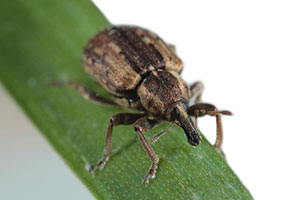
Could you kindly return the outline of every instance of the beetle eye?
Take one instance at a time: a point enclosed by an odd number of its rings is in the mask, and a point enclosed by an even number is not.
[[[171,115],[171,121],[174,121],[179,118],[180,114],[180,112],[178,108],[176,107],[172,110]]]

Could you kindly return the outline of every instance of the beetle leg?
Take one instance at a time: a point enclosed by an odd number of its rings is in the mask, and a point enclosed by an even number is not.
[[[194,83],[190,86],[191,96],[190,100],[191,99],[192,100],[194,99],[195,104],[200,103],[201,101],[201,96],[203,92],[204,86],[202,82],[198,81]]]
[[[206,115],[215,116],[216,118],[216,140],[214,146],[219,153],[225,158],[225,154],[223,152],[221,147],[223,142],[223,133],[221,119],[221,114],[226,115],[231,115],[233,114],[229,111],[223,110],[225,111],[218,111],[216,107],[214,105],[205,103],[200,103],[190,107],[188,110],[188,114],[190,115],[194,115],[195,117],[195,122],[197,119],[197,117],[201,117]]]
[[[155,135],[151,138],[151,142],[153,143],[157,141],[161,136],[167,132],[169,128],[173,126],[175,122],[172,122],[168,127],[159,133]]]
[[[50,85],[59,86],[66,85],[73,88],[77,89],[78,92],[86,99],[94,102],[111,106],[119,106],[119,105],[115,103],[105,99],[100,96],[95,92],[88,88],[83,84],[81,83],[77,83],[71,80],[67,80],[65,81],[59,81],[51,82]]]
[[[159,160],[158,156],[155,153],[150,145],[147,141],[143,134],[143,131],[147,131],[151,129],[154,125],[158,123],[157,121],[148,119],[146,118],[142,118],[138,120],[137,120],[134,125],[134,128],[140,141],[144,148],[149,158],[151,159],[152,163],[152,164],[149,171],[146,175],[143,181],[144,184],[148,184],[149,182],[149,177],[154,178]]]
[[[113,128],[114,126],[123,125],[127,125],[132,124],[137,120],[142,117],[144,117],[148,115],[146,114],[142,114],[124,113],[120,113],[111,117],[109,125],[107,129],[107,133],[105,143],[104,151],[104,155],[102,159],[97,163],[91,166],[89,170],[90,174],[96,167],[100,167],[98,168],[102,169],[108,160],[110,155],[112,154],[112,136]]]

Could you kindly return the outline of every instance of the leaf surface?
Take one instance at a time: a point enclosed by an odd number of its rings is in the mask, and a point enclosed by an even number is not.
[[[104,141],[107,127],[110,117],[126,110],[119,108],[113,108],[88,102],[84,99],[73,89],[66,87],[50,87],[46,86],[46,81],[70,79],[83,83],[108,98],[107,93],[97,86],[85,73],[81,64],[82,50],[89,39],[100,30],[110,25],[108,21],[92,2],[84,0],[73,1],[43,0],[11,1],[5,0],[0,2],[0,50],[0,77],[3,84],[53,147],[61,156],[67,164],[94,195],[98,199],[223,199],[252,199],[250,194],[227,164],[205,139],[202,144],[197,147],[190,146],[187,142],[185,136],[180,128],[174,127],[158,141],[152,145],[160,159],[157,176],[154,180],[150,180],[150,185],[146,186],[141,183],[151,164],[136,136],[132,126],[122,126],[114,128],[113,141],[113,148],[118,149],[102,171],[96,170],[93,177],[88,172],[86,167],[96,162],[103,156]],[[149,139],[169,124],[165,123],[156,127],[145,135]]]

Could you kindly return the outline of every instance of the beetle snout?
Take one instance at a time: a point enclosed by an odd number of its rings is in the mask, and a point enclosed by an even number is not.
[[[191,144],[192,146],[196,146],[201,142],[201,138],[198,133],[194,133],[196,134],[192,134],[188,135],[187,133],[187,137],[189,144]]]
[[[180,124],[184,131],[186,135],[188,141],[192,146],[196,146],[201,142],[201,138],[198,133],[194,126],[193,122],[192,121],[189,117],[185,118],[186,119],[181,120]]]

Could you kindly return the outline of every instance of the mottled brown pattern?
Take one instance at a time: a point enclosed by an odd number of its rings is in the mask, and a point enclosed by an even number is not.
[[[84,51],[83,59],[83,63],[86,70],[94,79],[99,84],[110,93],[116,96],[132,98],[136,95],[136,90],[142,79],[148,76],[149,72],[159,69],[171,70],[177,72],[182,71],[183,64],[170,47],[165,44],[158,36],[145,29],[128,26],[113,26],[97,34],[87,45]]]
[[[102,103],[113,106],[118,105],[126,108],[140,111],[140,114],[126,113],[117,114],[111,117],[107,131],[105,143],[104,154],[101,160],[97,163],[91,166],[89,171],[92,172],[96,167],[103,168],[112,153],[112,135],[114,126],[133,124],[136,133],[148,156],[152,162],[151,166],[143,181],[147,185],[149,178],[154,177],[158,165],[159,159],[143,134],[143,131],[149,130],[158,123],[162,121],[171,121],[171,126],[175,124],[181,127],[187,138],[188,143],[196,147],[201,141],[201,137],[189,115],[193,115],[196,119],[203,116],[208,115],[216,117],[217,130],[217,137],[215,145],[216,149],[223,155],[221,148],[223,138],[220,115],[231,115],[230,111],[218,111],[214,105],[208,104],[200,103],[200,99],[203,89],[203,85],[199,82],[194,83],[191,88],[181,79],[180,74],[183,68],[181,60],[176,56],[174,47],[168,45],[160,38],[152,32],[142,28],[130,26],[113,26],[99,33],[90,40],[84,50],[83,59],[83,64],[85,69],[93,79],[105,89],[112,97],[114,102],[110,102],[99,96],[93,91],[86,88],[83,84],[72,82],[65,82],[70,86],[75,88],[86,98],[95,102]],[[168,130],[166,130],[154,136],[155,141]],[[189,102],[195,98],[196,105],[189,107]]]

